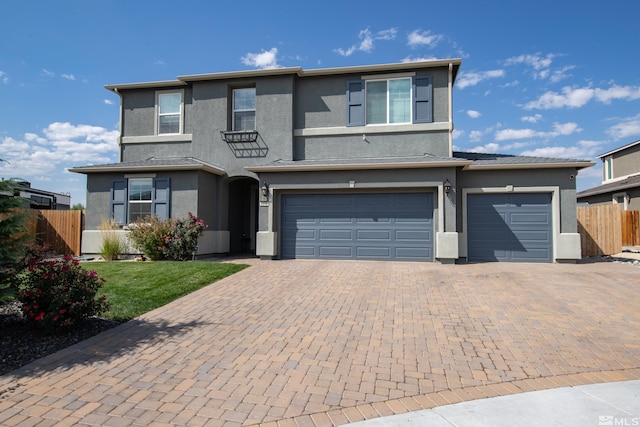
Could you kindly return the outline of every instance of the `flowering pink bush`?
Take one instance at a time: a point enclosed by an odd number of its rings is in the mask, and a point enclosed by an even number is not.
[[[79,266],[79,262],[68,256],[63,259],[45,261],[34,259],[30,260],[27,268],[17,276],[18,288],[18,299],[23,305],[23,313],[28,322],[39,329],[49,332],[53,332],[64,327],[72,326],[82,319],[102,313],[108,309],[106,295],[96,298],[96,294],[105,280],[98,277],[96,271],[87,271]]]
[[[160,220],[153,216],[138,219],[130,228],[130,237],[135,247],[153,260],[171,260],[182,261],[191,259],[197,249],[197,242],[207,227],[203,221],[189,212],[188,217],[184,219],[172,219]]]
[[[190,212],[188,218],[184,219],[179,219],[172,222],[169,227],[169,231],[164,239],[164,244],[160,247],[166,259],[181,261],[188,260],[194,255],[197,249],[197,243],[198,239],[202,234],[206,228],[204,221],[199,219]]]

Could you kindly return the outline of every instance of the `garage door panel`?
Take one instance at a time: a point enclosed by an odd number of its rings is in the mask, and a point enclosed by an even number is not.
[[[390,248],[386,247],[373,247],[361,246],[356,248],[356,257],[364,259],[391,259],[391,252]]]
[[[322,257],[343,258],[353,258],[353,248],[345,246],[320,246],[318,254]]]
[[[381,194],[357,193],[347,194],[282,195],[282,241],[281,246],[283,258],[326,258],[431,260],[433,256],[433,193],[385,193]],[[305,247],[302,251],[298,249],[299,244]],[[299,196],[304,202],[295,201]],[[308,246],[314,246],[315,250],[310,250]]]
[[[383,230],[366,229],[362,230],[356,230],[356,240],[378,240],[387,242],[391,240],[391,230]]]
[[[468,260],[473,261],[528,261],[551,262],[553,258],[553,243],[551,197],[551,193],[516,193],[514,194],[470,194],[467,198]]]
[[[432,259],[432,253],[431,249],[427,248],[400,247],[397,247],[394,254],[396,259],[413,260],[419,260]]]
[[[405,231],[401,230],[395,232],[395,241],[410,241],[414,240],[423,241],[431,241],[431,234],[429,231],[423,230],[412,231],[412,230]]]
[[[353,237],[353,233],[349,230],[331,230],[323,229],[319,231],[319,238],[321,241],[332,240],[343,240],[350,241]]]

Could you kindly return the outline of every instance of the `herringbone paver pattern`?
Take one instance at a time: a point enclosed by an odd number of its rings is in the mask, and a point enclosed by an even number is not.
[[[606,263],[577,265],[487,264],[447,266],[425,263],[314,261],[263,261],[235,275],[91,339],[0,378],[0,425],[108,425],[329,426],[480,398],[562,386],[640,378],[640,296],[640,269],[634,266]]]

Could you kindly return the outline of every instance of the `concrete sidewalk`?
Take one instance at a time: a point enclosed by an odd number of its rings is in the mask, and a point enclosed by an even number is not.
[[[303,427],[327,427],[401,414],[412,416],[427,408],[440,417],[449,405],[465,402],[472,411],[534,391],[640,379],[640,309],[640,267],[603,261],[584,264],[536,264],[492,263],[449,266],[427,263],[331,261],[253,261],[251,267],[108,331],[0,377],[0,426],[149,425]]]
[[[390,416],[348,424],[351,427],[389,427],[412,426],[447,427],[508,427],[517,426],[524,427],[625,426],[640,426],[640,381],[628,381],[552,389],[471,401],[424,410]]]

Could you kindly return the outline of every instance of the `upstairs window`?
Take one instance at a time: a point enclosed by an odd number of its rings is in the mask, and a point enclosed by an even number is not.
[[[605,180],[609,180],[613,179],[613,169],[612,158],[613,157],[609,156],[605,158],[604,166],[604,174]]]
[[[401,79],[396,79],[377,81],[366,81],[366,124],[378,124],[407,123],[411,122],[411,78],[403,78]]]
[[[183,109],[182,92],[162,92],[157,94],[157,135],[168,134],[178,134],[182,133],[182,113]]]
[[[233,90],[233,105],[232,128],[233,131],[251,131],[256,129],[256,88],[241,88]]]
[[[346,97],[347,101],[347,126],[359,126],[381,124],[396,124],[427,123],[433,121],[432,93],[432,80],[430,76],[419,75],[421,76],[395,78],[380,80],[371,79],[365,80],[348,81]]]

